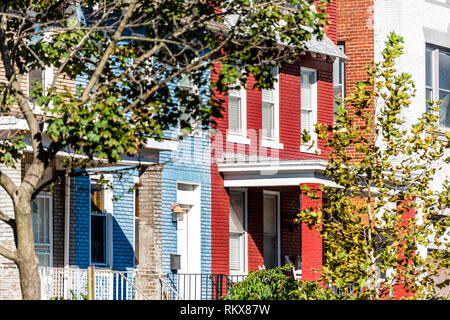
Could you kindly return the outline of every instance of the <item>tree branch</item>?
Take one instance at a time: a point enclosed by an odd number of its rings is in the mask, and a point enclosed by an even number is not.
[[[81,101],[84,102],[89,98],[90,93],[92,89],[96,84],[104,69],[114,49],[122,34],[124,29],[134,10],[136,2],[137,1],[133,0],[129,2],[129,6],[126,14],[112,38],[108,46],[103,55],[101,60],[97,66],[97,68],[92,76],[81,97]]]
[[[0,246],[0,255],[4,256],[6,258],[15,262],[17,262],[18,258],[17,253],[16,251],[12,251],[2,246]]]

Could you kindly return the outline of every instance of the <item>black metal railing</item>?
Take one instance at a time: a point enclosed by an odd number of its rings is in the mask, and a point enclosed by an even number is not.
[[[244,280],[247,275],[236,275],[214,274],[188,274],[168,273],[165,282],[166,286],[171,286],[165,293],[165,298],[173,300],[218,300],[223,296],[228,294],[231,287],[236,283]]]

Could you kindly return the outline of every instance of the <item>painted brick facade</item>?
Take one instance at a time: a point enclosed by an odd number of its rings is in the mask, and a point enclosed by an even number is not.
[[[301,223],[301,229],[302,275],[302,279],[307,280],[318,280],[320,277],[322,262],[322,240],[320,234],[320,227],[311,229],[304,223]],[[322,192],[320,189],[320,185],[314,184],[306,184],[302,186],[308,187],[317,195],[318,199],[312,199],[307,196],[307,191],[301,190],[301,202],[302,210],[310,208],[316,208],[322,205]]]
[[[249,161],[265,159],[294,160],[327,160],[329,152],[322,141],[317,144],[321,154],[301,152],[301,119],[300,115],[301,103],[301,79],[300,72],[303,67],[317,70],[317,121],[326,124],[331,124],[333,120],[333,63],[330,59],[306,53],[299,61],[283,65],[279,71],[279,143],[283,145],[283,149],[267,148],[261,145],[260,133],[262,128],[262,98],[261,91],[253,88],[254,80],[251,76],[247,80],[246,101],[247,138],[251,140],[249,145],[227,142],[228,116],[228,98],[224,96],[219,96],[224,100],[222,118],[217,119],[217,129],[221,133],[213,137],[211,154],[212,160],[211,171],[212,193],[211,205],[212,233],[212,272],[228,274],[229,270],[229,200],[228,189],[224,187],[224,177],[219,171],[216,161],[220,162],[232,157],[235,159]],[[303,244],[316,246],[318,251],[311,252],[311,265],[318,267],[319,261],[312,257],[315,253],[321,264],[322,253],[321,242],[316,244],[317,238],[310,240],[302,236],[302,228],[294,226],[292,220],[299,211],[300,203],[300,191],[299,186],[278,188],[268,187],[249,187],[247,191],[248,227],[247,231],[248,251],[248,271],[256,270],[264,264],[263,190],[279,191],[281,200],[281,253],[281,265],[286,255],[294,263],[298,255],[302,256]],[[327,8],[331,22],[326,31],[327,36],[335,43],[337,42],[337,4],[334,0]],[[220,67],[218,65],[211,76],[214,80]]]
[[[161,204],[162,196],[161,192],[162,174],[162,165],[151,165],[141,170],[139,178],[139,239],[139,264],[136,276],[136,286],[143,292],[145,296],[154,299],[160,299],[161,295],[161,286],[159,278],[163,275],[162,266],[162,215]],[[138,294],[138,299],[146,299],[140,294]]]
[[[165,273],[171,272],[170,267],[170,254],[175,254],[178,252],[177,243],[177,222],[172,222],[172,216],[171,203],[177,203],[177,182],[199,185],[201,194],[200,198],[201,214],[201,257],[202,273],[211,273],[211,181],[209,157],[210,151],[210,142],[205,138],[189,137],[180,142],[178,150],[173,152],[161,152],[160,161],[165,164],[162,174],[162,184],[163,242],[163,269]]]

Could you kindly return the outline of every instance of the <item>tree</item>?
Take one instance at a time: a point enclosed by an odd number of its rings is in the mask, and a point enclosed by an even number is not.
[[[122,156],[135,156],[148,138],[161,140],[166,129],[180,124],[183,129],[191,130],[191,119],[202,122],[204,129],[212,124],[211,117],[220,117],[221,101],[212,95],[206,105],[199,97],[209,89],[225,92],[237,82],[237,86],[245,85],[247,75],[252,74],[260,88],[271,88],[274,80],[271,71],[272,66],[294,59],[312,35],[321,40],[326,22],[324,7],[329,0],[250,1],[246,0],[223,1],[139,0],[86,0],[80,5],[68,0],[25,0],[21,1],[3,1],[0,5],[0,54],[5,77],[1,82],[0,108],[3,116],[13,116],[27,120],[27,130],[12,130],[0,143],[0,161],[3,166],[14,166],[22,158],[27,146],[31,146],[33,159],[20,185],[16,185],[4,171],[0,172],[0,184],[12,200],[15,214],[14,218],[2,213],[0,218],[12,227],[16,242],[16,251],[0,246],[0,254],[15,262],[19,270],[23,299],[40,299],[38,264],[34,250],[30,201],[41,190],[37,187],[46,169],[59,152],[63,151],[74,156],[65,158],[66,176],[72,174],[74,169],[104,161],[119,162]],[[45,85],[40,81],[35,82],[29,95],[22,85],[33,70],[41,70],[53,68],[53,80]],[[190,92],[170,88],[176,82],[186,76],[200,91]],[[217,64],[221,65],[218,80],[212,83],[206,75]],[[62,78],[78,83],[84,80],[75,90],[59,85]]]
[[[356,84],[354,93],[341,102],[337,112],[337,122],[335,126],[315,125],[318,135],[332,151],[325,172],[340,188],[322,187],[323,192],[328,195],[329,201],[316,210],[306,209],[299,214],[298,220],[308,224],[312,228],[319,228],[325,250],[321,281],[341,289],[353,288],[350,297],[361,299],[373,299],[388,298],[390,290],[402,288],[415,298],[437,298],[436,287],[448,284],[448,279],[442,283],[437,283],[436,276],[440,270],[449,268],[448,250],[450,241],[448,231],[449,224],[450,186],[448,180],[439,188],[433,187],[432,181],[435,176],[443,173],[444,166],[449,163],[450,132],[441,133],[438,125],[439,103],[430,101],[430,112],[422,114],[414,125],[408,128],[402,115],[407,111],[415,94],[415,87],[410,74],[396,72],[395,61],[403,52],[403,39],[394,33],[390,33],[380,62],[367,67],[367,80]],[[420,250],[431,245],[442,250],[436,250],[427,255],[421,254]],[[305,190],[310,197],[315,198],[313,191]],[[357,151],[354,155],[348,150],[352,147]]]

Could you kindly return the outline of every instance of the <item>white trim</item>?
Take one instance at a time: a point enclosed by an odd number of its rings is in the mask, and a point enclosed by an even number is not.
[[[65,225],[65,229],[64,250],[64,264],[65,266],[69,266],[70,260],[69,262],[70,242],[70,218],[71,196],[71,177],[67,175],[67,178],[65,182],[65,222],[64,220]]]
[[[280,87],[279,83],[280,79],[280,71],[279,67],[274,67],[273,73],[274,72],[276,73],[275,78],[276,80],[273,85],[274,87],[272,91],[273,93],[273,98],[274,108],[273,112],[274,120],[273,118],[274,124],[274,138],[272,139],[261,136],[261,146],[263,147],[277,149],[283,149],[284,145],[280,141]]]
[[[247,172],[254,171],[252,172],[277,171],[291,171],[295,172],[316,171],[324,171],[327,165],[327,161],[322,159],[315,160],[285,160],[275,161],[259,162],[237,163],[222,163],[218,164],[218,168],[219,172]]]
[[[431,51],[431,80],[432,100],[436,101],[436,102],[440,100],[440,91],[449,92],[449,90],[443,89],[440,88],[439,79],[439,64],[440,55],[439,57],[440,52],[450,52],[450,49],[444,49],[436,48],[434,45],[426,43],[426,51],[428,47]],[[450,127],[441,126],[440,123],[438,125],[441,132],[445,131]],[[425,97],[426,95],[426,90],[430,88],[425,85]]]
[[[277,267],[281,266],[281,209],[281,194],[279,191],[263,190],[263,196],[268,195],[275,196],[277,203],[277,210],[276,214],[277,230]]]
[[[302,66],[300,69],[301,73],[306,72],[312,72],[314,75],[314,82],[312,85],[312,109],[311,132],[311,143],[314,142],[314,147],[310,148],[311,144],[305,144],[301,143],[300,148],[300,152],[307,153],[316,153],[316,149],[320,155],[320,150],[317,145],[318,142],[317,135],[314,131],[314,124],[316,124],[318,120],[318,98],[317,96],[318,92],[317,88],[318,78],[318,73],[316,69],[307,68]],[[300,127],[301,132],[303,132],[303,128],[301,128],[301,122]],[[300,110],[300,116],[301,114],[301,108]]]
[[[277,141],[269,140],[262,138],[261,141],[261,146],[263,147],[275,149],[284,149],[284,144],[281,143]]]
[[[249,145],[251,144],[251,140],[250,139],[245,137],[246,136],[233,134],[228,133],[227,136],[227,142],[242,144]]]
[[[244,206],[243,210],[244,216],[244,224],[243,245],[244,249],[243,252],[242,263],[243,271],[240,270],[238,271],[229,270],[230,275],[248,275],[248,256],[249,258],[248,251],[248,188],[230,188],[228,192],[238,192],[243,193],[244,201]],[[228,257],[228,265],[230,262],[230,257]],[[229,216],[230,209],[229,208],[228,213]],[[228,229],[228,235],[230,232]]]
[[[232,188],[237,187],[269,187],[292,186],[299,186],[300,184],[311,183],[320,184],[328,186],[335,188],[340,188],[340,186],[329,180],[311,177],[284,178],[255,178],[253,179],[245,177],[238,177],[235,179],[225,176],[224,181],[224,187],[228,187]]]
[[[48,229],[49,239],[49,267],[53,267],[53,196],[47,192],[43,191],[36,196],[34,200],[36,200],[39,198],[47,198],[49,202],[49,209],[48,216],[49,222],[48,226],[49,230]],[[42,243],[38,243],[34,242],[34,244],[42,245],[46,245],[48,244]]]
[[[113,219],[113,212],[114,208],[113,199],[113,191],[109,188],[103,189],[104,212],[106,211],[105,221],[106,227],[106,263],[97,263],[92,261],[92,250],[91,217],[97,214],[92,214],[91,201],[91,186],[96,183],[96,180],[100,179],[101,173],[94,175],[90,176],[89,193],[90,218],[89,221],[89,260],[91,265],[103,267],[108,266],[113,266],[113,227],[112,223]],[[103,174],[103,180],[110,182],[108,183],[113,183],[113,174]]]
[[[240,94],[241,104],[241,132],[239,133],[230,132],[229,127],[229,118],[228,116],[227,137],[227,142],[245,144],[249,145],[251,140],[247,138],[247,91],[245,87],[241,86],[239,90]],[[229,95],[228,97],[227,111],[229,115]]]
[[[181,240],[180,237],[181,233],[179,227],[181,222],[177,222],[177,229],[176,233],[177,241],[177,253],[181,255],[181,268],[177,271],[180,273],[202,273],[202,258],[201,254],[202,242],[201,234],[202,224],[202,191],[201,184],[196,182],[186,182],[177,180],[176,185],[176,200],[178,204],[192,205],[191,210],[198,206],[198,217],[198,224],[193,224],[194,228],[198,228],[198,230],[189,230],[192,225],[188,223],[188,217],[184,216],[183,223],[185,228],[186,242],[186,246],[187,252],[182,252],[179,244]],[[192,197],[187,201],[180,199],[180,193],[179,186],[181,184],[190,186],[193,188],[192,192]],[[198,256],[198,260],[191,259],[189,260],[183,257],[183,254],[191,256],[189,253],[190,244],[193,242],[195,247],[193,251]],[[199,238],[192,239],[192,234]],[[183,266],[183,260],[187,264]],[[197,243],[195,243],[196,239]]]

